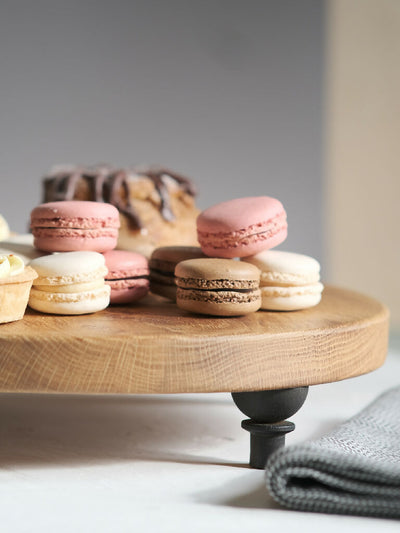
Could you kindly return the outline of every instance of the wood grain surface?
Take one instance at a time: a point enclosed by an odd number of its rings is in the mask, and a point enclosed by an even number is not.
[[[332,382],[370,372],[383,364],[387,353],[388,331],[388,311],[382,304],[361,294],[338,288],[326,287],[320,305],[310,309],[292,312],[258,312],[242,317],[218,318],[189,314],[163,299],[150,296],[136,305],[112,307],[95,314],[80,316],[44,315],[28,309],[23,320],[0,326],[0,392],[79,393],[161,393],[245,391],[294,387]]]

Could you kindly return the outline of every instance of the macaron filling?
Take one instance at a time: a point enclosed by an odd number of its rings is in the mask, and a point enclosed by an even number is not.
[[[262,292],[263,296],[270,297],[288,298],[294,296],[313,295],[317,295],[322,293],[323,289],[323,284],[319,282],[309,285],[285,287],[283,286],[262,286]]]
[[[32,230],[51,228],[58,228],[60,227],[74,229],[87,229],[110,228],[119,228],[119,219],[114,217],[76,217],[72,218],[62,217],[56,217],[52,218],[34,218],[32,221]]]
[[[36,283],[34,289],[38,291],[49,293],[76,293],[80,292],[91,291],[105,286],[103,278],[92,281],[85,282],[79,283],[63,284],[55,285],[37,285]]]
[[[130,277],[132,278],[112,279],[105,279],[105,281],[113,290],[117,290],[128,289],[141,286],[142,287],[149,287],[149,282],[147,278],[139,277]]]
[[[245,292],[249,292],[259,288],[259,280],[243,280],[239,281],[226,279],[209,279],[187,278],[177,277],[176,282],[179,288],[184,289],[214,291],[226,291]]]
[[[112,287],[118,288],[127,287],[138,284],[149,284],[148,277],[149,279],[149,269],[147,266],[143,267],[131,268],[120,266],[122,267],[116,270],[108,269],[108,272],[105,277],[105,281]],[[115,254],[116,252],[112,252]]]
[[[80,238],[91,239],[89,238],[98,239],[99,237],[108,238],[114,238],[118,236],[118,229],[109,227],[105,228],[90,228],[84,229],[80,228],[42,227],[40,228],[32,228],[32,233],[36,239],[47,238],[55,239],[60,238]]]
[[[70,292],[63,290],[51,291],[53,292],[43,291],[32,286],[30,297],[30,306],[34,300],[41,300],[45,302],[79,303],[84,301],[97,300],[102,297],[109,298],[110,292],[110,288],[103,284],[104,285],[99,288],[78,292]]]
[[[306,285],[318,282],[320,278],[319,272],[314,272],[307,274],[302,273],[300,274],[294,273],[270,272],[261,272],[260,281],[260,286],[279,286]]]
[[[210,231],[199,230],[198,235],[206,240],[209,237],[222,239],[231,238],[236,240],[240,240],[248,236],[258,235],[266,233],[274,234],[274,233],[282,228],[287,226],[286,217],[286,213],[278,213],[277,215],[268,220],[247,226],[246,228],[233,229],[229,231],[220,231],[216,232]]]
[[[43,274],[38,268],[39,275],[35,282],[35,286],[67,286],[91,282],[94,280],[104,280],[104,277],[107,273],[107,269],[103,264],[92,270],[84,270],[80,272],[76,270],[71,274],[64,272],[60,275],[55,275],[54,272],[43,270]],[[35,260],[32,265],[37,268],[36,265],[41,263]],[[42,258],[42,262],[46,265],[46,259]],[[55,255],[53,256],[43,256],[46,257],[60,257]]]
[[[118,289],[129,288],[135,286],[140,286],[147,287],[149,286],[148,271],[143,271],[143,273],[139,275],[123,276],[114,277],[109,273],[105,278],[105,282],[113,289]]]
[[[260,300],[260,290],[237,289],[233,290],[225,289],[212,290],[184,289],[178,286],[177,293],[177,297],[181,300],[189,300],[223,304],[228,302],[230,304],[239,304],[255,302]]]

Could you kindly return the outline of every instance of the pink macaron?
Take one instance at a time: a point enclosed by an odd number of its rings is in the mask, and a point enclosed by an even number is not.
[[[107,203],[84,201],[59,201],[41,204],[31,211],[31,228],[34,238],[34,245],[37,249],[48,252],[90,251],[103,252],[114,249],[117,243],[118,231],[120,224],[119,213],[116,207]]]
[[[134,302],[146,295],[149,290],[149,270],[147,258],[138,253],[127,251],[114,250],[103,253],[108,273],[105,277],[105,281],[111,288],[110,304],[122,304]]]
[[[197,218],[197,227],[198,239],[202,250],[207,256],[225,258],[246,257],[274,247],[284,241],[287,236],[287,223],[285,210],[279,200],[265,196],[258,197],[246,197],[223,202],[215,205],[203,211]]]

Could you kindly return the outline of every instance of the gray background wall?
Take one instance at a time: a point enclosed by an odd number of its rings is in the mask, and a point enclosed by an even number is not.
[[[322,260],[322,178],[323,2],[318,0],[216,0],[212,1],[100,0],[1,0],[0,7],[0,162],[1,189],[0,210],[15,231],[26,231],[30,210],[41,201],[41,177],[54,163],[86,163],[107,162],[120,165],[147,163],[165,164],[192,177],[199,187],[198,206],[204,208],[222,200],[249,195],[270,195],[279,198],[288,210],[289,236],[282,248],[311,254]]]

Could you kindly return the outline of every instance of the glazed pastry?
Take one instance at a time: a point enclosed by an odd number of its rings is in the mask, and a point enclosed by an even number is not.
[[[30,267],[25,267],[23,261],[20,257],[13,254],[0,256],[0,323],[5,323],[19,320],[23,318],[27,306],[29,295],[33,280],[37,277],[36,272]]]
[[[292,311],[315,306],[320,302],[323,286],[320,281],[320,263],[312,257],[296,253],[274,250],[268,250],[253,256],[244,258],[243,261],[248,262],[256,266],[261,272],[260,284],[262,299],[262,309],[269,310]]]
[[[175,270],[176,282],[178,287],[176,296],[178,307],[191,312],[219,316],[235,316],[244,315],[259,310],[261,303],[261,296],[259,288],[260,273],[257,267],[248,263],[227,259],[206,258],[189,260],[178,263]]]
[[[105,277],[106,284],[110,286],[111,291],[110,304],[123,304],[135,302],[147,294],[149,290],[149,272],[148,261],[143,255],[133,252],[118,250],[112,250],[104,253],[105,262],[108,272]]]
[[[176,297],[175,268],[178,263],[184,260],[207,257],[203,253],[200,247],[178,246],[168,246],[166,247],[160,247],[155,249],[152,254],[149,262],[150,270],[150,289],[152,293],[165,297],[176,302]]]
[[[134,251],[149,257],[155,247],[171,245],[197,245],[196,218],[199,212],[195,205],[196,192],[193,183],[187,178],[164,167],[152,166],[121,169],[105,165],[81,166],[55,167],[43,180],[45,202],[65,200],[86,200],[112,203],[120,213],[121,226],[119,232],[117,248]]]
[[[71,201],[61,201],[41,204],[31,211],[31,228],[34,238],[34,246],[40,250],[49,252],[88,251],[104,252],[115,248],[118,236],[118,229],[120,224],[118,211],[113,205],[106,203]]]
[[[29,306],[33,309],[46,313],[54,314],[77,315],[96,312],[105,309],[110,303],[110,287],[105,284],[104,278],[107,272],[103,255],[92,251],[77,251],[52,254],[35,259],[29,264],[37,273],[38,277],[34,280],[29,299]]]
[[[235,199],[217,204],[203,211],[197,219],[198,240],[204,253],[210,257],[237,258],[248,256],[276,246],[285,240],[287,236],[287,228],[286,213],[280,201],[274,198],[264,196]]]

